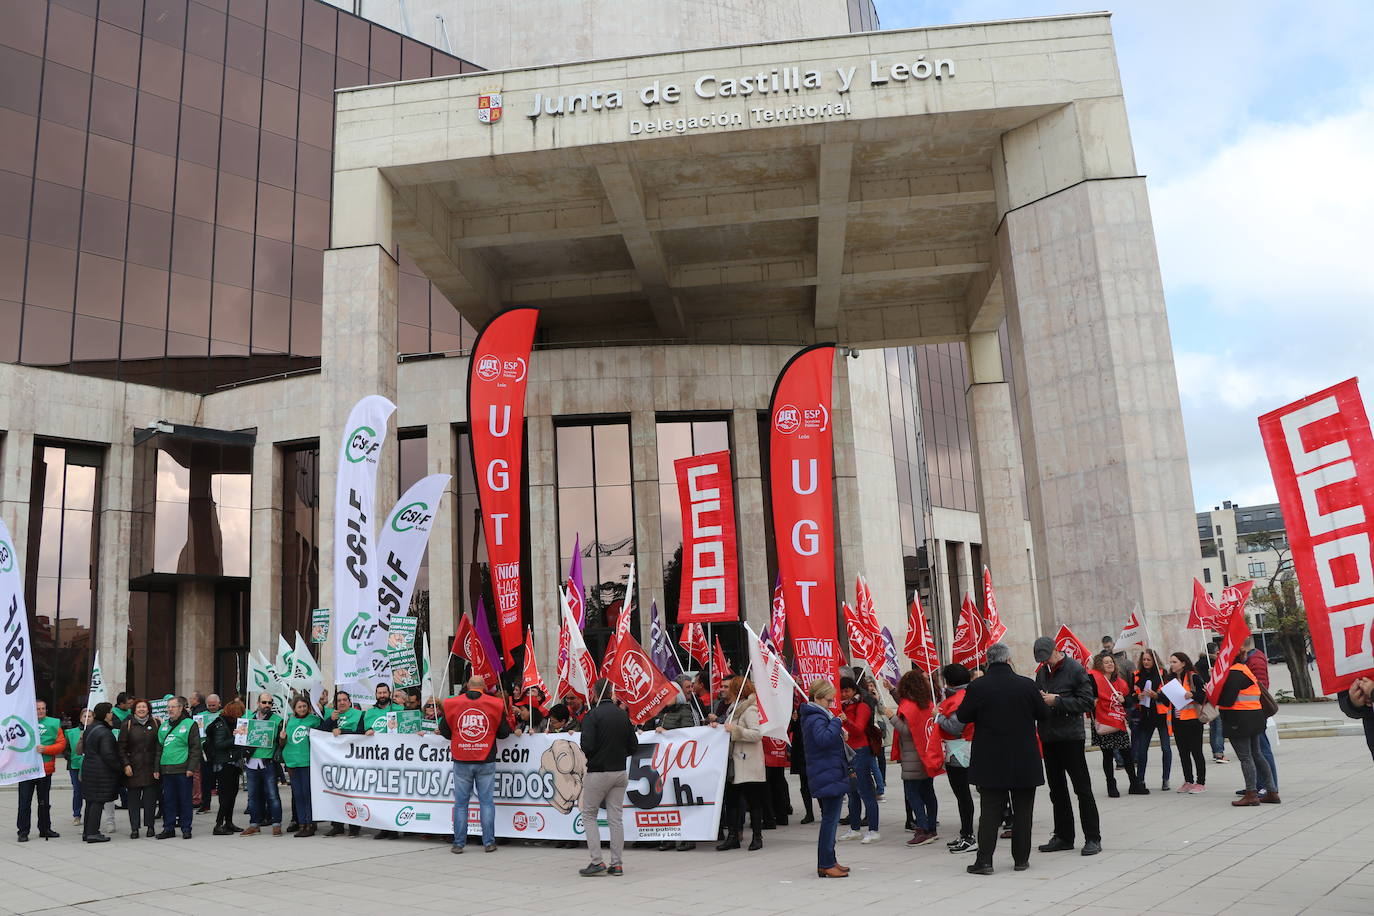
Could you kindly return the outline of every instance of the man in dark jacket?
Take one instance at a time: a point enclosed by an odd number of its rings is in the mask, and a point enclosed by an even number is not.
[[[1009,801],[1013,810],[1012,847],[1014,867],[1018,872],[1028,868],[1035,792],[1045,781],[1036,740],[1036,724],[1047,720],[1052,714],[1033,681],[1012,671],[1009,646],[999,643],[989,647],[987,673],[970,684],[953,719],[940,718],[941,727],[952,736],[959,736],[967,725],[975,724],[967,779],[979,787],[980,801],[977,858],[967,869],[970,874],[988,875],[993,873],[993,859],[1003,814]]]
[[[1068,786],[1071,781],[1077,799],[1084,838],[1082,856],[1095,855],[1101,851],[1100,825],[1084,748],[1084,715],[1093,711],[1096,703],[1096,691],[1092,680],[1081,664],[1057,649],[1052,638],[1042,636],[1035,641],[1033,651],[1038,668],[1034,679],[1051,714],[1039,725],[1046,777],[1053,809],[1054,834],[1047,843],[1038,847],[1040,852],[1071,850],[1075,847],[1075,819]]]
[[[638,738],[627,713],[613,702],[611,684],[604,678],[599,678],[592,691],[596,704],[582,722],[581,745],[587,761],[581,796],[581,811],[591,863],[579,871],[582,876],[623,875],[622,855],[624,843],[623,804],[627,786],[627,760],[638,748]],[[602,859],[597,812],[602,806],[606,810],[610,836],[610,867]]]
[[[1244,664],[1251,670],[1257,683],[1266,688],[1270,687],[1269,666],[1267,656],[1257,648],[1252,637],[1246,639],[1243,645]],[[1267,730],[1259,735],[1259,749],[1268,764],[1271,773],[1277,782],[1277,768],[1271,744],[1268,739]],[[1271,788],[1261,781],[1258,787],[1260,794],[1266,793]]]
[[[1358,719],[1362,721],[1366,739],[1372,758],[1374,758],[1374,681],[1366,677],[1359,677],[1351,685],[1348,691],[1340,691],[1337,696],[1339,706],[1343,713],[1353,719]]]

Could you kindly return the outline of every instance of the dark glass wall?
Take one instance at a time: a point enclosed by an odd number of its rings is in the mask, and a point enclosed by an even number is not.
[[[475,71],[475,66],[315,0],[16,0],[0,4],[0,192],[0,359],[195,391],[319,364],[323,249],[328,247],[334,90],[341,87]],[[407,271],[400,305],[403,352],[458,349],[470,333],[447,302],[415,271]]]
[[[723,419],[661,421],[656,425],[662,554],[663,558],[664,623],[676,628],[680,590],[682,563],[681,549],[683,544],[680,496],[674,464],[679,459],[729,449],[729,422]]]
[[[282,495],[283,523],[281,566],[282,634],[291,640],[297,632],[308,638],[311,631],[311,612],[319,605],[319,473],[320,451],[316,443],[283,449]]]
[[[35,685],[38,698],[47,700],[53,713],[78,714],[84,701],[93,659],[99,524],[104,449],[84,445],[38,442],[34,448],[27,552],[26,599],[29,609]]]
[[[967,360],[962,343],[950,343],[913,347],[916,373],[916,387],[919,392],[921,425],[924,435],[927,477],[931,501],[935,506],[966,511],[977,511],[977,506],[970,427],[966,396],[969,381]]]

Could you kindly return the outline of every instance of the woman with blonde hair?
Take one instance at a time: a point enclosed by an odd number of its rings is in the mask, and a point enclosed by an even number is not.
[[[747,804],[752,835],[748,850],[753,851],[762,848],[762,826],[766,801],[766,773],[757,700],[753,683],[743,676],[733,676],[726,685],[725,698],[731,709],[725,728],[730,735],[730,753],[725,800],[729,823],[727,837],[716,846],[721,851],[739,848],[743,826],[745,808]]]
[[[843,803],[849,792],[853,776],[847,760],[843,722],[830,711],[836,692],[833,683],[818,678],[809,685],[808,694],[810,701],[800,707],[800,731],[804,747],[807,782],[811,793],[820,803],[821,815],[817,843],[817,876],[824,878],[846,878],[850,869],[837,863],[835,851],[837,831]]]

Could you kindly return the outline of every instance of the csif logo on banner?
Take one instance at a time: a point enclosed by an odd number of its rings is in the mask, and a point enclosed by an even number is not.
[[[12,547],[8,542],[0,540],[0,573],[7,573],[14,569],[14,553]]]
[[[349,435],[346,457],[349,462],[356,463],[367,461],[375,464],[381,444],[374,429],[364,425],[356,428]]]
[[[427,503],[421,501],[417,501],[403,507],[394,514],[391,520],[391,526],[394,531],[401,533],[413,530],[427,532],[433,516]]]
[[[360,611],[357,615],[347,626],[343,634],[342,645],[343,651],[350,655],[357,655],[360,648],[366,645],[378,626],[373,620],[372,615],[365,611]]]

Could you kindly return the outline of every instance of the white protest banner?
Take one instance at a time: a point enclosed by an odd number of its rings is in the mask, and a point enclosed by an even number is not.
[[[9,529],[0,519],[0,648],[3,652],[3,669],[0,684],[0,786],[43,777],[43,761],[38,751],[39,733],[36,717],[36,700],[26,607],[23,596],[23,581],[19,571],[20,566]]]
[[[108,696],[103,676],[103,672],[100,662],[99,650],[96,650],[94,657],[88,693],[87,709],[93,709],[98,703],[109,702]]]
[[[367,649],[379,627],[376,594],[376,563],[374,545],[374,515],[378,463],[394,404],[384,397],[373,395],[362,398],[350,412],[339,449],[334,512],[332,638],[334,653],[334,681],[339,688],[368,688],[372,682],[372,653]]]
[[[288,686],[292,689],[304,692],[310,700],[312,708],[316,706],[325,687],[322,670],[302,636],[298,631],[295,635],[295,649],[292,676],[288,681]]]
[[[384,520],[377,539],[375,601],[377,625],[366,642],[370,652],[372,680],[390,680],[387,649],[401,647],[389,638],[391,620],[408,615],[411,599],[433,522],[446,486],[452,478],[446,474],[434,474],[422,478],[406,490]],[[413,645],[414,622],[409,631]]]
[[[387,735],[338,735],[312,734],[311,761],[312,803],[316,818],[382,829],[447,835],[452,833],[453,771],[449,741],[437,736]],[[701,727],[642,734],[635,754],[629,760],[624,822],[626,841],[711,840],[716,837],[721,811],[729,738],[724,729]],[[585,836],[579,797],[587,763],[576,735],[537,734],[500,739],[495,754],[496,835],[506,837],[578,841]],[[479,832],[479,809],[474,795],[467,814],[471,831]]]

